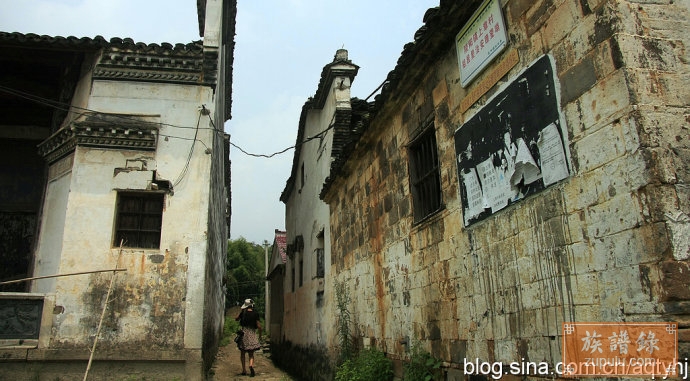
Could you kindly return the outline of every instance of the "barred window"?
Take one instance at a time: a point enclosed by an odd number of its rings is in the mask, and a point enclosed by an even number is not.
[[[434,125],[432,124],[409,145],[410,169],[410,181],[414,212],[414,223],[418,222],[440,210],[442,206],[442,199],[440,181],[440,174]]]
[[[122,241],[123,247],[134,248],[155,249],[160,247],[160,241],[164,200],[164,193],[124,192],[119,192],[118,195],[115,231],[113,246],[119,246]]]

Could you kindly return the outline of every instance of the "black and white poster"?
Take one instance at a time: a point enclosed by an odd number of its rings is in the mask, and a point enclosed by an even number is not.
[[[464,225],[468,226],[489,216],[496,212],[569,176],[570,172],[567,157],[567,148],[563,134],[565,129],[562,124],[555,83],[555,72],[550,57],[544,55],[489,101],[479,112],[455,131],[455,145],[463,213]]]

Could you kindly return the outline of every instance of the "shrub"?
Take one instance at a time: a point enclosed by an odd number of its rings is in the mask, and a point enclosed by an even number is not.
[[[335,286],[336,304],[338,311],[337,325],[336,327],[340,345],[340,354],[339,363],[342,363],[352,358],[354,351],[354,346],[352,345],[351,326],[351,315],[349,309],[350,298],[349,291],[345,283],[336,281]]]
[[[223,331],[223,336],[220,342],[219,346],[225,346],[232,342],[237,331],[240,327],[239,322],[235,321],[234,317],[230,316],[226,316],[225,319]]]
[[[392,361],[386,357],[384,353],[376,349],[366,349],[359,352],[354,358],[347,360],[337,369],[335,379],[337,381],[379,381],[392,380],[393,376]]]
[[[429,353],[422,350],[419,346],[415,345],[412,349],[410,360],[403,364],[403,379],[407,381],[422,381],[441,380],[441,370],[440,372],[441,361],[435,358]]]

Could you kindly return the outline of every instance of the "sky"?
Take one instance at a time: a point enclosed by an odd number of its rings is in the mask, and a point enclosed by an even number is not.
[[[301,107],[316,91],[322,68],[333,60],[336,50],[343,48],[348,50],[350,60],[360,68],[351,88],[351,96],[365,99],[371,94],[394,68],[405,44],[413,41],[415,32],[423,25],[423,16],[427,9],[438,6],[438,0],[351,0],[347,2],[330,0],[238,0],[233,73],[232,118],[225,123],[225,131],[230,135],[232,143],[251,153],[269,155],[295,145]],[[0,31],[57,36],[132,38],[135,42],[152,43],[187,43],[200,40],[195,0],[0,0]],[[279,199],[290,174],[294,149],[268,159],[246,155],[231,146],[232,196],[231,239],[244,238],[254,243],[272,242],[275,229],[285,230],[285,206]]]

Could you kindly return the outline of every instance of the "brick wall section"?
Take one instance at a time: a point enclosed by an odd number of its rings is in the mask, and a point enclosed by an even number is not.
[[[352,308],[359,336],[372,339],[393,358],[405,358],[406,345],[417,342],[453,367],[461,366],[464,358],[491,361],[561,361],[561,323],[565,321],[680,321],[682,342],[688,341],[690,284],[688,276],[690,193],[688,189],[689,166],[690,80],[687,49],[690,18],[685,2],[577,0],[508,0],[503,6],[511,47],[519,51],[520,62],[502,81],[506,81],[545,53],[553,56],[560,85],[561,109],[567,128],[572,176],[467,228],[463,226],[453,139],[454,132],[505,82],[501,82],[464,115],[459,112],[460,101],[469,89],[461,89],[454,47],[449,46],[433,66],[415,69],[426,71],[425,79],[411,93],[401,94],[383,107],[360,142],[325,198],[331,208],[334,275],[348,281],[356,295]],[[445,210],[419,225],[413,225],[406,145],[429,114],[434,115]],[[689,354],[687,343],[681,343],[681,358]]]

